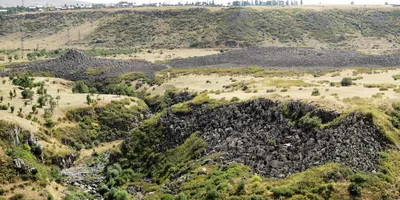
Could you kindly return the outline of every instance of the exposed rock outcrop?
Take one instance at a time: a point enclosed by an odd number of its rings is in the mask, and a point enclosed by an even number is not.
[[[192,112],[185,114],[175,114],[170,110],[158,122],[165,126],[163,142],[158,147],[159,152],[182,144],[194,131],[200,131],[200,135],[208,144],[206,154],[221,152],[220,163],[240,162],[253,167],[254,171],[265,176],[282,178],[293,173],[303,171],[311,167],[331,162],[337,162],[345,164],[356,170],[367,171],[377,170],[378,153],[385,150],[388,142],[371,120],[361,114],[350,114],[342,122],[337,125],[322,129],[314,129],[302,124],[288,123],[300,118],[309,113],[313,116],[318,116],[325,123],[333,120],[339,115],[335,112],[322,110],[308,104],[297,102],[291,102],[285,105],[267,99],[258,99],[252,101],[209,109],[207,105],[197,106],[192,106]],[[284,106],[285,113],[281,111]]]
[[[14,165],[14,168],[18,170],[22,170],[22,171],[26,170],[26,165],[24,161],[25,160],[19,159],[21,158],[17,158],[12,160]]]
[[[52,159],[52,164],[59,166],[62,169],[68,168],[72,167],[74,163],[77,159],[80,156],[76,153],[72,153],[67,155],[59,157],[56,157]]]

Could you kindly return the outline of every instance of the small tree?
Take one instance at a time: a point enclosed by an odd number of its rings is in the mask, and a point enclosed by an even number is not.
[[[3,96],[0,96],[0,103],[4,102],[3,101]]]
[[[12,62],[13,58],[11,55],[9,56],[8,57],[9,62]]]
[[[38,98],[38,103],[40,108],[44,106],[45,106],[46,102],[46,98],[42,95]]]
[[[15,107],[13,106],[10,107],[11,113],[14,113]]]
[[[12,97],[14,96],[12,91],[9,92],[10,99],[14,98]]]

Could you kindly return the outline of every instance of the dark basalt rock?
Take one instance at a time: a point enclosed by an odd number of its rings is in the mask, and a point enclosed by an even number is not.
[[[354,170],[367,171],[377,170],[378,153],[384,151],[389,143],[379,131],[378,127],[371,122],[371,120],[361,114],[350,114],[338,125],[319,130],[288,122],[296,120],[309,113],[320,117],[324,123],[331,121],[340,115],[335,112],[318,109],[311,105],[299,102],[291,102],[287,104],[287,114],[278,109],[284,105],[274,101],[262,99],[252,101],[219,107],[211,109],[205,105],[192,107],[192,112],[185,114],[175,114],[170,110],[159,121],[165,128],[163,142],[158,145],[158,150],[163,151],[181,144],[194,132],[200,131],[200,136],[209,144],[205,154],[220,152],[219,162],[226,164],[233,162],[238,162],[251,166],[255,172],[265,176],[282,178],[296,172],[300,172],[312,167],[331,162],[336,162],[351,166]]]
[[[138,60],[123,60],[111,59],[93,58],[87,56],[83,53],[75,50],[71,50],[58,58],[13,66],[10,66],[11,71],[0,73],[3,76],[8,73],[27,72],[27,71],[36,73],[41,72],[45,72],[54,74],[57,77],[74,81],[79,80],[102,80],[109,78],[116,77],[120,75],[132,72],[144,73],[147,77],[152,77],[155,72],[168,68],[164,65],[154,64],[146,61]],[[98,73],[92,74],[85,72],[89,68],[96,68],[101,71]]]

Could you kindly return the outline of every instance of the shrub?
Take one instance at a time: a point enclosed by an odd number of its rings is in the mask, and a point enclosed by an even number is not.
[[[175,200],[187,200],[187,198],[185,194],[181,192],[182,193],[180,193],[176,196]]]
[[[0,110],[8,110],[8,106],[4,105],[0,105]]]
[[[211,189],[207,191],[205,198],[207,200],[213,200],[218,199],[219,195],[217,190],[215,189]]]
[[[229,101],[231,102],[235,102],[241,100],[237,97],[231,97],[233,98]]]
[[[73,89],[72,87],[72,92],[75,93],[89,93],[89,87],[82,81],[78,81],[76,82],[75,83]]]
[[[19,193],[17,194],[16,194],[9,198],[11,200],[22,200],[24,197],[24,195]]]
[[[289,90],[285,88],[284,88],[279,91],[281,92],[287,92]]]
[[[320,94],[320,93],[318,89],[314,89],[312,92],[311,96],[319,96]]]
[[[7,191],[7,189],[1,188],[0,189],[0,195],[4,195]]]
[[[322,120],[317,116],[313,116],[312,118],[308,112],[307,114],[299,119],[298,124],[307,128],[317,128],[321,126],[322,122]]]
[[[50,200],[54,200],[54,196],[52,194],[48,194],[48,198],[46,199]]]
[[[29,99],[33,97],[34,93],[32,90],[30,90],[26,89],[22,91],[21,94],[23,99]]]
[[[341,85],[344,86],[351,86],[352,84],[352,79],[348,77],[346,77],[341,80]]]
[[[275,197],[281,197],[281,196],[285,197],[289,197],[293,196],[294,192],[291,188],[287,187],[281,187],[279,188],[275,188],[271,189],[271,191]]]
[[[239,183],[236,191],[236,195],[242,195],[246,193],[245,189],[246,190],[245,180],[242,179]]]
[[[174,200],[175,199],[173,195],[169,194],[166,194],[162,196],[161,199],[162,200]]]
[[[127,200],[129,199],[129,195],[128,195],[127,191],[123,190],[120,190],[116,192],[113,194],[113,199],[116,200]]]
[[[266,91],[267,93],[271,93],[277,91],[274,89],[267,89]]]
[[[55,126],[56,123],[50,118],[46,118],[45,121],[45,126],[50,127],[51,127]]]
[[[351,183],[348,187],[348,191],[350,195],[355,196],[360,196],[361,194],[361,188],[355,183]]]
[[[355,183],[357,184],[361,184],[365,182],[367,182],[368,178],[366,175],[359,173],[357,173],[349,177],[350,181]]]

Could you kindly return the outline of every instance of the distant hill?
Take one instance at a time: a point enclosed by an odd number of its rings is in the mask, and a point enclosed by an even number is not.
[[[57,6],[68,4],[69,5],[73,5],[78,3],[81,4],[91,4],[90,2],[71,0],[24,0],[24,5],[27,6],[41,5],[42,6],[48,5]],[[5,7],[21,5],[22,4],[22,0],[0,0],[0,6],[7,6]]]

